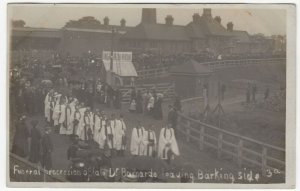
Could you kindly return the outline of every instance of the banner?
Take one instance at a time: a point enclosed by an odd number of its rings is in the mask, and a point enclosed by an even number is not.
[[[131,62],[132,60],[132,52],[113,52],[113,61],[124,62],[124,61],[127,62]],[[111,52],[109,51],[103,51],[102,58],[103,61],[110,61],[111,57]]]

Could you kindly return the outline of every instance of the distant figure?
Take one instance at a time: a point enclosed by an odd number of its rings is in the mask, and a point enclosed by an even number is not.
[[[114,97],[114,103],[115,109],[121,109],[122,103],[121,105],[122,101],[122,94],[119,89],[116,89],[114,93],[115,94]]]
[[[133,113],[136,112],[136,100],[134,99],[132,99],[129,106],[129,111]]]
[[[136,96],[136,109],[137,113],[143,113],[143,99],[142,94],[140,90],[138,90]]]
[[[256,97],[257,89],[256,84],[253,84],[252,87],[252,102],[256,102]]]
[[[248,83],[248,86],[246,92],[246,103],[249,104],[250,103],[250,99],[251,91],[250,83]]]
[[[41,164],[43,168],[48,170],[52,168],[52,158],[53,146],[52,141],[50,137],[50,127],[46,127],[45,133],[42,138],[41,142],[42,150],[42,157]]]
[[[267,87],[264,94],[264,100],[266,101],[269,97],[270,90],[269,87]]]
[[[181,107],[182,109],[181,102],[181,101],[179,97],[177,96],[176,95],[174,104],[174,108],[177,112],[181,112]]]
[[[33,163],[36,163],[40,161],[40,154],[41,134],[39,130],[36,127],[38,123],[38,121],[31,121],[32,127],[30,135],[31,139],[30,144],[30,148],[29,161]]]
[[[135,87],[132,87],[131,94],[131,102],[134,98],[135,101],[136,97],[136,92]]]
[[[203,94],[204,104],[204,108],[206,108],[208,104],[208,87],[206,83],[203,88]]]
[[[15,132],[13,144],[12,149],[12,153],[13,153],[21,157],[26,157],[28,154],[28,146],[29,132],[25,123],[26,116],[22,116],[16,126],[16,132]]]
[[[146,91],[143,95],[143,110],[144,114],[147,114],[148,112],[148,107],[147,109],[149,101],[149,99],[151,98],[151,94],[148,89],[147,92]]]
[[[221,89],[221,100],[224,100],[224,98],[226,90],[226,85],[224,84],[222,84]]]
[[[158,94],[157,97],[157,99],[154,104],[154,118],[157,120],[161,120],[163,119],[162,104],[163,100],[163,96],[162,94]]]
[[[150,96],[147,106],[147,109],[150,115],[153,115],[154,104],[155,100],[153,95],[151,93]]]
[[[176,134],[177,131],[177,119],[178,115],[176,110],[170,105],[169,106],[168,121],[168,123],[170,123],[172,128],[173,128]]]

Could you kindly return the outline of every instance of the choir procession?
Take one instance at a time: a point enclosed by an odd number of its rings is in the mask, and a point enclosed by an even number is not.
[[[78,99],[72,97],[68,97],[58,93],[51,89],[48,93],[44,101],[45,107],[45,118],[49,125],[53,127],[52,130],[62,135],[77,136],[80,140],[91,143],[95,141],[100,149],[108,149],[110,152],[110,156],[124,156],[124,152],[127,148],[128,139],[130,139],[130,153],[134,156],[142,156],[157,157],[170,163],[171,159],[180,154],[177,143],[174,130],[171,122],[161,129],[158,141],[154,129],[154,125],[148,128],[143,127],[141,121],[137,121],[137,126],[132,129],[131,137],[127,138],[126,131],[128,131],[123,115],[121,114],[118,116],[112,113],[110,117],[103,111],[96,109],[93,111],[83,103],[79,103]]]

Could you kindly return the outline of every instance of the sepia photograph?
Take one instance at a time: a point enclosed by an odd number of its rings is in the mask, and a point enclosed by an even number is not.
[[[288,43],[296,40],[296,33],[288,26],[294,26],[295,6],[286,4],[234,4],[230,5],[220,4],[36,4],[8,3],[7,8],[8,102],[7,181],[10,186],[36,187],[42,183],[70,183],[67,187],[77,187],[78,183],[114,186],[118,183],[123,183],[120,187],[142,183],[158,183],[152,185],[168,187],[177,183],[176,189],[190,184],[199,187],[203,185],[255,185],[259,188],[265,185],[284,185],[295,180],[295,149],[295,83],[295,47]]]

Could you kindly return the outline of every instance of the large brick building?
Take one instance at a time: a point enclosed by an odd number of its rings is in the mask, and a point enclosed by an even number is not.
[[[162,54],[194,53],[209,52],[214,55],[225,54],[239,54],[255,52],[260,45],[257,41],[252,41],[249,34],[245,31],[238,31],[233,29],[233,23],[229,22],[225,28],[222,24],[220,16],[213,17],[210,9],[203,9],[203,13],[201,16],[197,13],[193,14],[191,21],[186,25],[173,25],[174,18],[170,15],[166,16],[165,23],[156,23],[156,9],[143,9],[142,18],[140,24],[129,30],[120,38],[122,46],[126,49],[134,51],[151,51],[158,52]]]
[[[141,21],[137,26],[133,27],[126,26],[125,18],[120,20],[120,25],[110,25],[108,16],[104,18],[102,23],[92,17],[84,17],[76,21],[69,21],[62,29],[53,29],[22,27],[12,29],[11,47],[13,50],[28,49],[41,49],[57,51],[63,54],[69,54],[72,56],[80,56],[88,52],[92,52],[100,56],[103,50],[111,50],[112,44],[115,51],[131,51],[135,53],[149,51],[159,53],[163,55],[172,55],[180,53],[194,53],[208,52],[214,55],[238,54],[264,52],[272,52],[273,49],[271,39],[259,36],[251,36],[245,31],[238,31],[233,29],[233,23],[229,23],[224,27],[219,16],[213,17],[210,9],[204,9],[201,16],[197,13],[191,15],[191,21],[185,25],[177,25],[173,24],[174,19],[172,15],[166,16],[165,23],[157,23],[156,14],[156,9],[150,8],[146,8],[142,10],[142,16]]]

